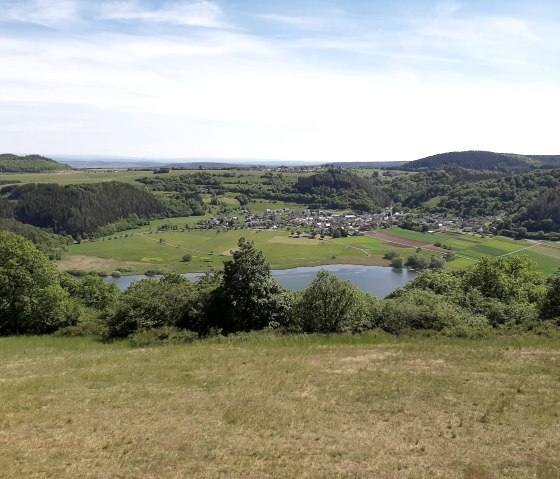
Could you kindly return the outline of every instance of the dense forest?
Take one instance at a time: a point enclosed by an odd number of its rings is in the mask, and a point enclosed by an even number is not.
[[[150,193],[125,183],[109,182],[87,185],[28,184],[20,186],[6,186],[0,192],[5,197],[0,200],[7,207],[2,209],[19,222],[51,230],[55,233],[70,235],[76,238],[85,236],[95,232],[98,228],[133,215],[142,218],[153,218],[164,214],[165,210],[163,203]]]
[[[480,217],[500,217],[501,223],[500,231],[509,235],[511,229],[524,228],[531,232],[545,231],[543,232],[560,231],[560,223],[558,215],[558,201],[560,194],[560,170],[537,170],[509,175],[498,172],[470,170],[455,167],[447,169],[428,171],[392,178],[382,183],[387,194],[403,207],[414,210],[465,218]]]
[[[328,333],[358,333],[373,329],[381,329],[392,334],[408,334],[412,331],[422,331],[428,334],[474,338],[505,332],[540,331],[546,334],[557,334],[560,318],[560,271],[547,280],[533,271],[531,261],[525,256],[486,258],[462,271],[435,270],[419,273],[414,280],[384,299],[363,292],[349,282],[322,270],[304,291],[293,293],[285,289],[272,277],[269,265],[262,253],[242,238],[231,260],[225,263],[223,273],[210,273],[195,283],[175,274],[166,275],[159,281],[152,279],[137,281],[122,294],[113,284],[91,275],[79,280],[57,272],[53,263],[27,240],[12,233],[0,231],[0,335],[29,334],[102,335],[105,339],[128,338],[136,345],[145,345],[156,342],[190,342],[197,338],[262,329],[276,330],[283,334]]]
[[[537,168],[556,168],[560,167],[560,155],[524,155],[501,153],[497,153],[486,151],[464,151],[460,152],[450,152],[438,154],[406,163],[396,168],[411,171],[426,169],[436,169],[454,167],[459,167],[471,169],[512,171],[524,171]]]
[[[12,154],[0,154],[0,173],[36,173],[69,169],[69,166],[57,162],[51,159],[38,155],[19,156]]]
[[[296,185],[297,192],[313,196],[310,206],[314,207],[333,208],[341,209],[350,208],[357,211],[374,211],[382,207],[388,207],[391,203],[391,198],[379,187],[373,184],[372,180],[362,178],[347,170],[334,168],[308,177],[300,177]]]

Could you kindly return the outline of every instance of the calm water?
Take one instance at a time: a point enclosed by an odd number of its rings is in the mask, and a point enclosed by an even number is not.
[[[343,280],[348,280],[364,291],[383,297],[410,281],[415,275],[414,271],[402,270],[396,270],[391,268],[378,266],[334,265],[327,265],[314,267],[301,267],[292,269],[272,271],[273,276],[289,290],[302,290],[315,279],[317,272],[323,269],[327,270]],[[134,281],[147,278],[143,275],[134,275],[117,278],[108,277],[107,281],[114,282],[122,290],[128,288]],[[202,273],[187,273],[182,276],[192,280],[198,279]]]

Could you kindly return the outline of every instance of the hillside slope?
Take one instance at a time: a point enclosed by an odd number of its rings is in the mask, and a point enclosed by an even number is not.
[[[540,168],[556,168],[560,167],[560,155],[522,155],[506,153],[498,153],[487,151],[463,151],[461,152],[450,152],[438,154],[410,162],[400,167],[400,169],[409,170],[434,169],[453,167],[459,166],[463,168],[484,170],[493,169],[497,169],[519,171]]]
[[[0,154],[0,173],[34,173],[41,172],[65,170],[71,168],[67,165],[59,163],[54,160],[38,155],[34,155],[20,156],[12,154]]]

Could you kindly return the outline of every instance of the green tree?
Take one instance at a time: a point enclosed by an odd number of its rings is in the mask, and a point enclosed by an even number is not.
[[[226,332],[245,331],[261,329],[272,323],[279,324],[285,324],[291,307],[291,294],[272,277],[269,265],[263,253],[255,248],[253,244],[244,238],[240,238],[237,249],[233,254],[233,260],[224,263],[224,270],[222,284],[216,292],[213,308],[213,313],[217,323]]]
[[[545,319],[560,318],[560,268],[556,273],[547,280],[547,291],[542,303],[540,313],[541,311],[541,317]]]
[[[36,334],[51,333],[62,327],[75,324],[79,315],[77,309],[66,291],[60,286],[54,264],[29,241],[22,237],[9,232],[0,232],[0,335],[25,334]]]
[[[78,280],[74,279],[68,273],[60,276],[60,282],[62,287],[69,292],[71,296],[79,299],[85,306],[101,311],[105,310],[114,305],[120,293],[118,287],[113,283],[108,282],[97,275],[89,274]]]
[[[404,262],[402,258],[398,257],[393,257],[391,260],[391,266],[396,269],[402,269],[404,264]]]
[[[305,289],[296,305],[295,310],[296,323],[306,332],[331,333],[345,331],[359,331],[372,328],[376,320],[376,312],[379,308],[377,298],[362,292],[350,282],[341,280],[331,273],[325,270],[321,270],[314,281]]]

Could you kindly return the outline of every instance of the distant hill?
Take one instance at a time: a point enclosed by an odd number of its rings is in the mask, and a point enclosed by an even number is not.
[[[337,162],[327,164],[332,165],[336,167],[347,168],[358,168],[371,169],[390,168],[394,169],[400,167],[408,162],[402,161],[373,161],[371,162]]]
[[[67,165],[59,163],[54,160],[38,155],[19,156],[12,154],[0,154],[0,173],[33,173],[64,170],[71,168]]]
[[[560,155],[522,155],[506,153],[498,153],[486,151],[464,151],[462,152],[450,152],[435,155],[409,162],[399,167],[399,169],[408,170],[441,169],[439,168],[458,167],[470,169],[485,170],[494,170],[498,169],[502,170],[521,171],[542,168],[560,168]]]

